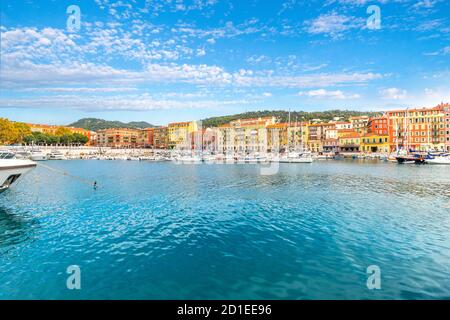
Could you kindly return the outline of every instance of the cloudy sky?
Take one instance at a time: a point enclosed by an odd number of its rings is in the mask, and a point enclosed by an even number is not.
[[[98,117],[114,120],[143,120],[157,124],[263,109],[322,110],[337,108],[361,110],[380,110],[409,106],[432,106],[442,101],[450,101],[450,4],[444,0],[328,0],[322,1],[306,0],[79,0],[1,0],[1,69],[0,116],[20,121],[66,124],[83,117]],[[80,28],[68,28],[67,21],[74,21],[66,11],[70,5],[78,5],[82,14]],[[379,29],[374,28],[367,9],[374,3],[381,9],[381,25]]]

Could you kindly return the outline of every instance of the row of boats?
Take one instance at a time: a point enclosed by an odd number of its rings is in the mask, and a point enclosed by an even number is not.
[[[174,154],[169,160],[179,163],[266,163],[270,162],[289,163],[311,163],[315,160],[310,152],[291,152],[286,154],[275,154],[263,155],[259,154],[247,155],[226,155],[220,154],[216,155],[212,154]]]
[[[446,165],[450,165],[450,154],[443,152],[400,152],[395,155],[391,155],[388,160],[393,162],[397,162],[401,164],[433,164]]]

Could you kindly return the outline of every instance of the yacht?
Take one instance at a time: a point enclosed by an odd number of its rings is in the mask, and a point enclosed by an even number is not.
[[[32,150],[30,153],[30,159],[33,161],[43,161],[47,160],[47,154],[46,154],[40,150]]]
[[[440,156],[436,156],[430,159],[427,159],[426,162],[428,164],[443,164],[450,165],[450,155],[442,155]]]
[[[36,167],[36,163],[32,161],[28,160],[23,160],[15,159],[15,155],[12,153],[4,152],[0,152],[0,194],[6,190],[24,174]]]
[[[311,153],[309,152],[298,153],[294,152],[290,152],[290,153],[286,155],[288,156],[280,157],[278,161],[281,163],[312,163],[314,160]]]
[[[50,153],[48,157],[49,160],[65,160],[65,157],[63,153],[59,151],[54,151]]]

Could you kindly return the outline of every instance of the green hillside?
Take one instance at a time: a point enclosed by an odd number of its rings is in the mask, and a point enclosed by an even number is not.
[[[300,121],[308,121],[314,119],[320,119],[323,121],[329,121],[336,117],[340,117],[345,120],[347,120],[353,116],[361,116],[365,115],[370,116],[378,116],[382,114],[378,112],[365,112],[345,110],[328,110],[330,111],[315,112],[295,111],[291,112],[291,122]],[[203,127],[213,127],[225,124],[234,120],[241,119],[265,117],[274,116],[282,122],[288,122],[289,116],[289,111],[271,111],[267,110],[263,111],[248,112],[240,114],[225,116],[213,117],[202,120]]]
[[[115,128],[122,128],[139,129],[155,127],[153,125],[146,122],[132,122],[126,123],[118,121],[109,121],[101,119],[91,118],[85,118],[79,120],[76,122],[69,125],[69,126],[86,129],[87,130],[97,131],[102,129]]]

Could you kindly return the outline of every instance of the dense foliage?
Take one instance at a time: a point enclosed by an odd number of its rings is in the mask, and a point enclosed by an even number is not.
[[[28,124],[17,122],[13,122],[7,119],[0,118],[0,145],[23,144],[50,145],[85,145],[89,140],[89,138],[81,134],[77,133],[72,134],[72,133],[68,128],[60,127],[56,130],[55,134],[49,134],[38,132],[32,132]]]
[[[51,134],[47,134],[39,132],[33,132],[32,134],[24,138],[24,144],[45,145],[84,145],[89,141],[88,137],[78,133],[71,134],[70,131],[68,134],[67,132],[61,135],[57,134],[53,135]]]
[[[15,144],[22,143],[26,136],[31,135],[31,131],[29,126],[23,123],[9,121],[9,120],[4,118],[0,118],[0,144]]]
[[[121,128],[140,129],[155,127],[147,122],[135,122],[125,123],[118,121],[109,121],[101,119],[91,118],[85,118],[79,120],[76,122],[69,125],[69,126],[74,127],[81,128],[92,131],[96,131],[104,129],[115,128]]]
[[[366,112],[342,110],[331,110],[329,111],[315,112],[295,111],[291,112],[291,122],[300,121],[309,121],[315,119],[320,119],[325,122],[332,120],[336,117],[339,117],[346,121],[353,116],[360,116],[364,115],[373,116],[377,116],[381,114],[376,112]],[[213,117],[202,120],[202,125],[205,127],[216,127],[238,119],[243,119],[265,117],[274,116],[281,122],[289,122],[289,112],[280,110],[278,111],[271,111],[267,110],[265,111],[257,111],[227,116]]]

